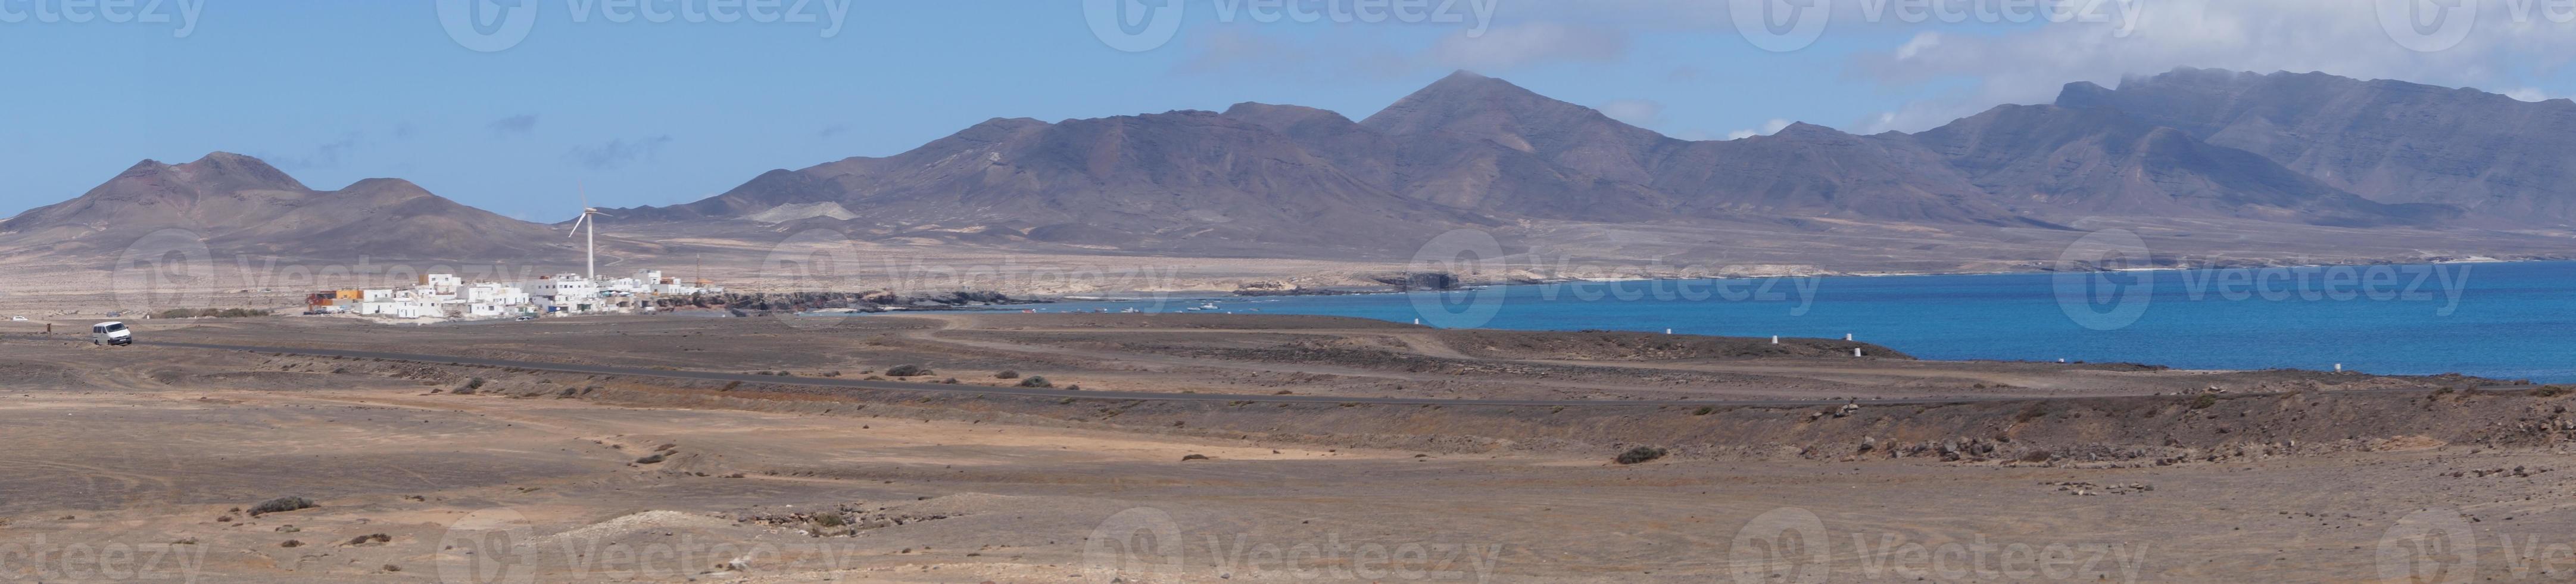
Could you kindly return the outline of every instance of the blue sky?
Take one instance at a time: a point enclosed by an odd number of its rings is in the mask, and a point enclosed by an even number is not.
[[[2059,84],[2190,66],[2326,72],[2481,87],[2533,99],[2566,95],[2565,63],[2576,27],[2487,11],[2466,40],[2429,50],[2395,41],[2365,3],[2346,0],[2169,0],[2120,17],[2133,0],[2049,0],[2101,5],[2107,21],[1910,22],[1866,1],[1837,0],[1820,35],[1780,52],[1761,48],[1734,24],[1728,0],[1462,0],[1449,11],[1463,20],[1350,17],[1350,0],[1294,0],[1291,4],[1346,13],[1311,23],[1261,19],[1241,0],[1176,0],[1181,20],[1169,41],[1122,50],[1090,26],[1090,9],[1126,0],[802,2],[816,22],[610,22],[615,0],[480,0],[487,16],[524,3],[536,9],[525,35],[487,53],[452,34],[433,2],[139,0],[169,22],[70,22],[65,0],[0,0],[0,47],[16,80],[0,100],[0,216],[74,197],[143,158],[180,163],[220,149],[263,157],[319,189],[373,177],[405,177],[449,198],[517,217],[548,222],[569,218],[577,183],[600,205],[673,204],[717,194],[769,169],[897,153],[991,117],[1082,118],[1265,102],[1318,106],[1360,118],[1455,69],[1470,68],[1682,138],[1725,139],[1799,120],[1855,131],[1917,130],[2003,102],[2045,102]],[[647,0],[645,7],[705,11],[707,0]],[[1945,0],[1963,11],[1995,5],[1987,0]],[[827,7],[846,6],[837,30]]]

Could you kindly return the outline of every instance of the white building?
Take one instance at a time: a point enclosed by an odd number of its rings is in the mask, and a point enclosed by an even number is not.
[[[547,312],[590,312],[603,310],[606,305],[599,286],[579,274],[559,274],[524,283],[520,286],[531,298],[532,302]]]
[[[632,310],[651,311],[650,296],[688,294],[702,291],[700,287],[682,284],[656,270],[640,270],[632,277],[596,282],[576,273],[547,276],[515,285],[498,282],[468,282],[454,274],[428,274],[421,277],[418,284],[409,288],[321,291],[308,298],[308,310],[318,313],[344,313],[401,318],[442,318],[526,316],[553,313],[589,313]],[[703,291],[722,291],[711,286]]]
[[[421,277],[421,289],[431,294],[440,295],[454,295],[458,293],[458,289],[464,285],[464,281],[459,277],[452,274],[429,274]]]

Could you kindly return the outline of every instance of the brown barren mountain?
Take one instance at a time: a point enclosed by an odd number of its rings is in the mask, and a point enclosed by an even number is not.
[[[58,256],[93,256],[118,253],[155,232],[176,229],[182,238],[202,242],[218,255],[246,254],[343,260],[364,256],[375,258],[470,261],[515,261],[568,249],[561,232],[456,203],[400,179],[367,179],[335,191],[314,190],[255,157],[219,152],[176,166],[146,159],[75,199],[25,212],[0,223],[0,247]]]
[[[1216,251],[1273,245],[1370,250],[1406,249],[1445,229],[1545,221],[1690,226],[1752,222],[1796,226],[1815,218],[1923,225],[2056,228],[2089,218],[2240,220],[2339,227],[2495,225],[2491,216],[2464,223],[2460,197],[2372,198],[2346,189],[2351,182],[2303,174],[2264,154],[2167,124],[2174,115],[2134,115],[2109,99],[2071,99],[2062,106],[2006,106],[1923,133],[1861,136],[1799,123],[1773,135],[1726,141],[1680,141],[1493,78],[1461,71],[1409,95],[1364,120],[1301,106],[1243,103],[1222,114],[1188,111],[1047,123],[1029,119],[996,119],[896,156],[847,159],[795,171],[775,170],[722,195],[680,207],[627,209],[622,215],[648,221],[746,220],[800,229],[821,227],[888,234],[975,233],[994,241],[1021,240],[1128,249]]]
[[[2057,104],[2069,107],[2106,107],[2121,110],[2148,124],[2174,128],[2214,144],[2256,153],[2322,183],[2384,203],[2429,203],[2456,206],[2483,217],[2526,226],[2564,226],[2576,221],[2576,162],[2566,155],[2576,148],[2576,102],[2561,98],[2532,103],[2493,93],[2388,80],[2360,80],[2319,73],[2248,73],[2184,68],[2160,75],[2127,79],[2115,91],[2090,83],[2071,83],[2061,93]]]

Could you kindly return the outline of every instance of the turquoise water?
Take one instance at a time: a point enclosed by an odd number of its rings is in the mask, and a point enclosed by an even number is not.
[[[2546,382],[2576,382],[2576,262],[2503,263],[2056,274],[1948,275],[1595,283],[1496,287],[1462,292],[1266,298],[1177,297],[1135,302],[1090,302],[1047,305],[1045,312],[1135,308],[1150,312],[1179,312],[1213,300],[1218,312],[1352,316],[1439,326],[1540,330],[1602,329],[1738,336],[1841,337],[1846,334],[1925,358],[2147,363],[2197,369],[2334,368],[2386,374],[2455,373]]]

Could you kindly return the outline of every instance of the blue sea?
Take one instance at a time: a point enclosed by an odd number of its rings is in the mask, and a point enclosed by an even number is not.
[[[2576,382],[2576,261],[1979,275],[1934,275],[1598,282],[1494,287],[1452,292],[1255,298],[1182,296],[1134,301],[1061,303],[1043,306],[1045,312],[1139,309],[1148,312],[1214,312],[1353,316],[1453,328],[1548,330],[1594,329],[1760,337],[1856,338],[1928,359],[2131,362],[2195,369],[2335,368],[2382,374],[2462,374],[2543,382]]]

